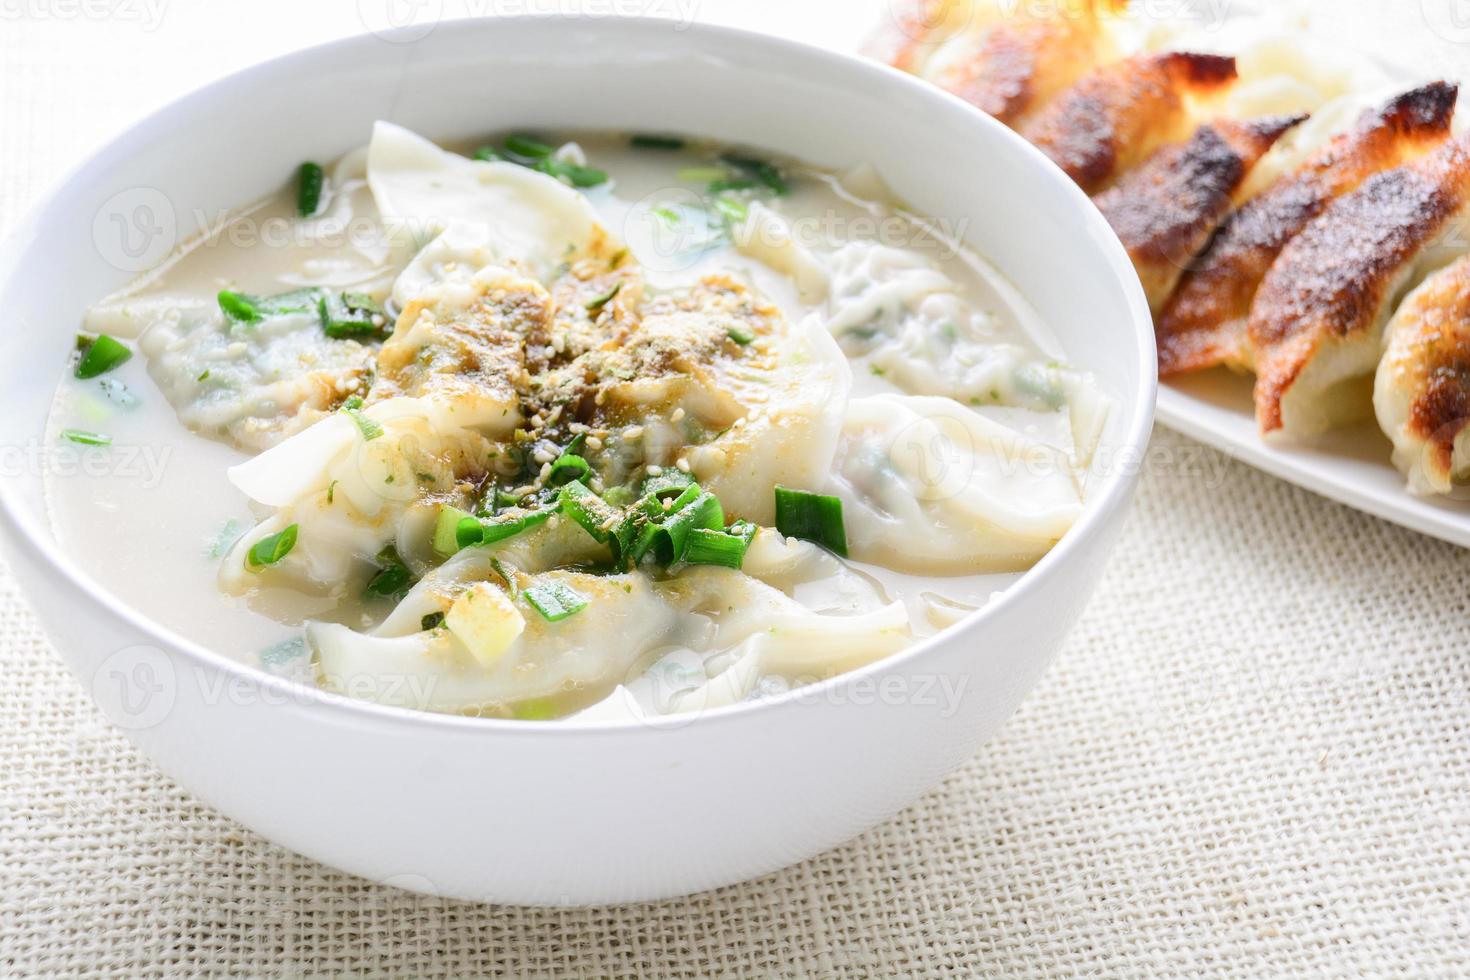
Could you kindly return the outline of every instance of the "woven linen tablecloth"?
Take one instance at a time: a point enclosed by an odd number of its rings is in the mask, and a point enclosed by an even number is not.
[[[272,845],[201,805],[152,769],[101,717],[49,647],[8,574],[0,582],[0,976],[314,975],[691,977],[926,976],[1470,976],[1470,553],[1386,524],[1277,481],[1160,429],[1125,535],[1099,592],[1043,683],[972,762],[909,810],[846,846],[764,879],[686,900],[607,910],[523,910],[426,899],[340,874]],[[9,223],[84,151],[128,120],[200,82],[284,49],[361,30],[371,2],[187,5],[181,0],[0,0],[0,224]],[[1449,0],[1336,1],[1318,29],[1428,69],[1470,68],[1470,19]],[[602,8],[758,24],[848,46],[867,26],[852,2],[603,1]],[[422,0],[429,15],[567,8],[566,4]]]

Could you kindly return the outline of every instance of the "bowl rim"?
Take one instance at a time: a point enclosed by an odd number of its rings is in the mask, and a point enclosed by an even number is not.
[[[52,547],[24,519],[13,481],[0,480],[0,514],[13,542],[85,600],[96,603],[167,653],[171,651],[204,668],[222,671],[286,700],[261,699],[261,703],[315,707],[348,720],[357,717],[387,724],[455,732],[558,737],[619,736],[719,723],[778,710],[918,661],[941,644],[954,642],[1043,586],[1125,506],[1138,474],[1134,466],[1115,466],[1090,493],[1079,519],[1050,551],[995,598],[954,625],[867,665],[780,694],[684,715],[573,724],[529,724],[521,720],[449,714],[356,699],[269,672],[216,651],[146,616],[109,591],[60,548]],[[1139,386],[1126,397],[1135,418],[1115,448],[1120,460],[1145,451],[1153,425],[1158,384],[1152,319],[1140,281],[1121,243],[1086,194],[1035,147],[984,112],[921,79],[870,59],[748,29],[696,22],[679,24],[679,33],[708,43],[763,48],[777,59],[811,62],[819,68],[900,88],[934,103],[963,124],[982,127],[1033,162],[1064,197],[1070,198],[1086,231],[1093,231],[1108,272],[1122,281],[1137,346]],[[366,31],[276,55],[208,82],[132,120],[59,176],[17,220],[0,244],[0,288],[9,282],[27,236],[74,182],[107,165],[105,161],[184,108],[249,86],[256,78],[350,48],[390,42],[422,30],[422,25],[410,24],[388,30]],[[465,31],[512,30],[570,21],[564,15],[554,13],[444,19],[434,29]],[[574,18],[603,30],[635,34],[667,33],[674,22],[651,16],[591,15]]]

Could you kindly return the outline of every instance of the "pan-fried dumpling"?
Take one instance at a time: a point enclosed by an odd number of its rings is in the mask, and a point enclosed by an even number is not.
[[[1157,312],[1170,296],[1182,273],[1207,242],[1227,213],[1249,172],[1284,132],[1301,121],[1302,116],[1277,116],[1245,122],[1222,119],[1202,125],[1187,142],[1162,148],[1094,199],[1128,251],[1143,284],[1151,309]]]
[[[1470,141],[1458,138],[1427,157],[1370,178],[1355,191],[1339,199],[1285,248],[1265,279],[1253,303],[1249,332],[1258,377],[1255,388],[1256,416],[1263,433],[1311,434],[1365,413],[1368,387],[1381,355],[1384,328],[1399,299],[1422,273],[1446,264],[1465,251],[1464,223],[1470,215]]]
[[[1227,222],[1202,256],[1191,267],[1159,317],[1157,333],[1160,373],[1167,376],[1225,363],[1238,368],[1250,367],[1246,329],[1252,301],[1263,278],[1286,245],[1335,199],[1355,189],[1372,174],[1396,166],[1441,144],[1448,137],[1457,95],[1456,85],[1438,81],[1399,96],[1378,109],[1365,112],[1353,128],[1336,136],[1307,158],[1301,167],[1244,204]]]
[[[921,76],[972,104],[1015,129],[1089,72],[1115,55],[1114,46],[1105,26],[1106,16],[1126,6],[1126,0],[1061,0],[1033,11],[1023,4],[1003,19],[985,19],[948,38],[924,64]]]
[[[1377,370],[1374,389],[1374,405],[1379,425],[1394,444],[1393,460],[1414,493],[1463,495],[1470,482],[1470,258],[1463,258],[1428,278],[1404,300],[1387,328],[1387,348]]]
[[[1234,58],[1211,54],[1172,52],[1161,54],[1139,54],[1093,71],[1053,101],[1022,129],[1022,133],[1090,194],[1096,194],[1163,145],[1183,139],[1195,124],[1197,103],[1221,92],[1236,78]]]
[[[891,0],[886,6],[886,15],[863,47],[865,55],[911,73],[920,73],[937,48],[953,35],[980,20],[987,21],[995,19],[999,13],[993,0]]]
[[[1080,514],[1081,501],[1073,466],[1066,455],[946,398],[881,395],[849,401],[847,417],[827,491],[841,498],[850,552],[855,558],[901,570],[947,574],[1018,570],[1029,567],[1057,542]]]

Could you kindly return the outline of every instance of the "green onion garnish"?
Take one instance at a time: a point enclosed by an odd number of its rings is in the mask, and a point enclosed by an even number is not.
[[[748,206],[739,200],[723,196],[717,196],[712,203],[714,207],[729,223],[738,224],[743,222],[748,218],[749,212]]]
[[[584,480],[591,472],[591,467],[587,460],[581,456],[569,452],[565,452],[552,462],[545,482],[551,486],[560,486],[568,482]]]
[[[675,137],[647,134],[634,134],[629,141],[630,145],[635,148],[674,151],[683,149],[686,145],[685,140]]]
[[[838,497],[811,493],[777,485],[775,489],[776,527],[782,534],[816,543],[843,557],[848,556],[841,501]]]
[[[297,540],[299,526],[293,523],[281,531],[261,538],[250,548],[246,556],[247,569],[255,569],[276,564],[289,554]]]
[[[696,485],[691,485],[666,507],[653,498],[646,498],[646,503],[640,504],[647,520],[630,550],[629,556],[635,564],[651,551],[665,567],[684,559],[689,533],[696,528],[718,530],[724,527],[723,509],[715,495],[703,491]]]
[[[457,528],[464,519],[475,521],[474,515],[455,507],[444,505],[440,510],[437,517],[433,539],[433,547],[436,553],[446,557],[451,556],[460,550],[457,535]]]
[[[105,334],[100,334],[88,345],[74,370],[74,376],[79,379],[90,379],[112,370],[128,360],[132,355],[131,349],[117,340]]]
[[[109,435],[71,428],[62,429],[60,434],[62,438],[81,445],[103,447],[111,445],[113,440]]]
[[[473,154],[473,159],[484,162],[492,162],[504,160],[504,156],[492,146],[486,145],[477,148]]]
[[[437,611],[421,617],[421,629],[424,631],[430,631],[439,627],[443,622],[446,614],[442,611]]]
[[[547,157],[537,162],[533,167],[539,172],[544,173],[577,188],[588,188],[606,183],[609,178],[605,171]]]
[[[581,482],[573,481],[562,487],[559,497],[562,512],[573,519],[598,542],[606,542],[610,539],[611,527],[619,517],[619,512]]]
[[[740,569],[749,543],[749,537],[731,532],[695,527],[689,534],[683,559],[686,563],[712,565]]]
[[[712,194],[719,194],[732,191],[752,190],[761,186],[760,182],[749,178],[722,178],[709,182],[707,189]]]
[[[223,290],[218,293],[218,303],[223,313],[230,319],[240,322],[254,322],[263,318],[257,309],[253,298],[238,292],[227,290]]]
[[[670,496],[676,497],[695,483],[692,476],[676,468],[663,469],[659,475],[645,478],[640,489],[640,497],[651,496],[661,500]]]
[[[366,594],[370,596],[391,597],[399,595],[406,591],[413,581],[412,573],[399,556],[394,546],[390,544],[382,549],[377,556],[380,569],[366,587]]]
[[[729,339],[741,346],[746,346],[752,343],[755,339],[755,334],[747,328],[736,326],[732,326],[727,332]]]
[[[789,185],[779,169],[768,161],[748,156],[730,154],[721,157],[722,161],[750,176],[777,195],[786,195],[789,191]]]
[[[450,554],[457,550],[475,545],[491,544],[511,537],[546,522],[557,510],[556,506],[488,519],[478,518],[450,507],[442,508],[439,520],[441,524],[436,526],[436,550]],[[447,527],[450,521],[454,521],[453,528],[455,548],[451,551],[438,545],[448,545],[448,531],[444,530],[443,541],[440,541],[440,527]]]
[[[528,603],[534,608],[549,622],[558,622],[571,616],[585,608],[588,604],[589,600],[574,589],[559,580],[534,584],[526,588],[523,593]]]
[[[540,141],[528,136],[520,134],[512,134],[504,140],[505,149],[513,155],[532,160],[538,160],[550,157],[555,152],[554,148]]]
[[[316,288],[303,288],[272,296],[256,296],[229,290],[220,291],[217,298],[221,309],[227,317],[238,322],[255,322],[273,316],[317,312],[324,292]]]
[[[327,336],[337,339],[383,333],[386,325],[386,318],[381,308],[371,296],[358,292],[321,296],[317,308],[323,329]]]
[[[298,173],[297,198],[297,208],[300,216],[309,217],[317,212],[319,206],[324,183],[324,172],[320,165],[309,161],[301,164]]]
[[[701,183],[707,183],[727,178],[730,173],[723,168],[715,167],[692,167],[679,170],[676,175],[680,180]]]
[[[605,292],[589,300],[584,304],[586,309],[591,313],[595,313],[599,311],[611,301],[620,292],[624,281],[620,280]]]
[[[370,441],[384,435],[384,430],[380,423],[362,413],[363,399],[359,396],[352,396],[343,403],[340,411],[349,416],[354,421],[365,441]]]

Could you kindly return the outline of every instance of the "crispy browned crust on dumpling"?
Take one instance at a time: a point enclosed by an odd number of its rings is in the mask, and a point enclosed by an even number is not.
[[[1189,262],[1201,251],[1219,224],[1231,210],[1233,198],[1251,170],[1282,134],[1306,118],[1302,115],[1268,117],[1250,121],[1219,120],[1200,126],[1188,141],[1160,149],[1094,200],[1124,245],[1140,277],[1152,310],[1162,308]]]
[[[1283,428],[1282,402],[1310,365],[1329,348],[1342,355],[1350,345],[1370,360],[1367,371],[1376,363],[1381,331],[1393,303],[1421,253],[1452,226],[1470,202],[1470,140],[1458,138],[1427,157],[1371,177],[1356,190],[1336,200],[1287,245],[1266,276],[1253,302],[1249,323],[1249,337],[1258,376],[1255,388],[1256,416],[1263,434]]]
[[[1175,375],[1227,363],[1240,368],[1248,367],[1247,326],[1252,301],[1263,278],[1283,248],[1334,199],[1353,190],[1373,174],[1398,165],[1437,146],[1449,136],[1458,87],[1449,82],[1434,82],[1396,97],[1379,109],[1366,111],[1354,128],[1333,138],[1292,173],[1273,184],[1230,217],[1205,252],[1187,272],[1159,318],[1156,333],[1160,376]]]
[[[1378,421],[1395,446],[1394,461],[1409,478],[1411,487],[1420,492],[1450,493],[1456,481],[1456,444],[1470,423],[1470,256],[1432,275],[1401,304],[1390,325],[1387,348],[1377,373],[1374,398]],[[1466,462],[1462,456],[1459,469],[1463,471]]]
[[[1092,71],[1063,93],[1022,129],[1022,133],[1088,193],[1097,193],[1163,145],[1177,141],[1187,133],[1192,122],[1190,99],[1218,92],[1237,78],[1233,57],[1185,52],[1137,55]]]
[[[1126,0],[1070,0],[1055,5],[1050,16],[1028,17],[1020,13],[950,41],[936,60],[945,63],[925,73],[925,78],[1015,128],[1109,57],[1112,47],[1104,32],[1102,16],[1126,6]]]

